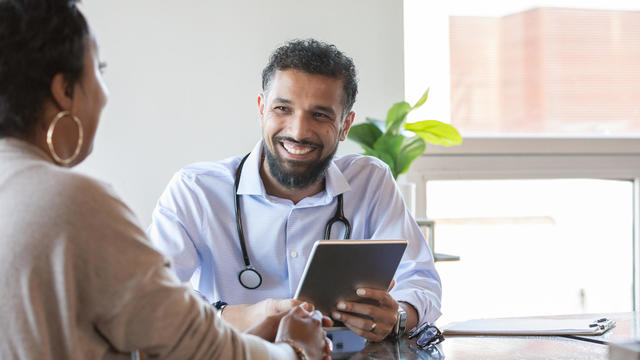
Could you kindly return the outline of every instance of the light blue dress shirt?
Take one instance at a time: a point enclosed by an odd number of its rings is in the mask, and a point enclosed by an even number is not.
[[[373,157],[354,155],[336,157],[325,172],[326,185],[324,190],[297,203],[267,194],[259,173],[263,143],[259,141],[244,164],[238,190],[247,249],[251,263],[263,277],[262,286],[253,290],[246,289],[239,283],[238,274],[245,267],[236,228],[233,187],[235,172],[242,157],[235,157],[215,163],[208,162],[198,163],[185,167],[174,176],[161,196],[154,211],[148,234],[154,246],[171,259],[181,281],[192,281],[195,288],[212,302],[222,300],[230,304],[256,303],[266,298],[290,298],[294,296],[314,242],[323,238],[326,222],[335,214],[338,194],[344,196],[344,212],[352,227],[351,239],[406,239],[409,243],[395,276],[396,284],[391,294],[397,301],[404,301],[416,307],[421,322],[433,322],[440,316],[441,290],[440,279],[435,269],[432,255],[418,226],[408,211],[387,165]],[[336,223],[332,230],[332,239],[342,239],[344,231],[342,224]]]

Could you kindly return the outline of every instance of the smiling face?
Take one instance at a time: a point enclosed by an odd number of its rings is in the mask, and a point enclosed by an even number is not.
[[[258,101],[263,136],[265,159],[263,166],[267,175],[278,182],[283,187],[291,189],[302,189],[318,183],[336,151],[339,142],[345,139],[354,117],[353,111],[343,118],[343,80],[296,70],[276,71],[267,91],[259,96]]]

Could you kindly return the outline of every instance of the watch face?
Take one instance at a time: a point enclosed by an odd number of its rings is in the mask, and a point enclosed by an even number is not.
[[[398,311],[397,321],[394,330],[396,336],[400,336],[404,334],[406,326],[406,321],[407,315],[405,311],[401,308],[399,308]]]

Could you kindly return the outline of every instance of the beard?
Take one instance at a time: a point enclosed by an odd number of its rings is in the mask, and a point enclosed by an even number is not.
[[[265,154],[271,175],[281,185],[290,189],[302,189],[311,185],[324,178],[324,173],[330,164],[337,150],[337,142],[333,151],[324,158],[318,160],[307,165],[306,169],[300,172],[289,171],[284,167],[286,161],[294,167],[300,167],[306,164],[303,162],[285,160],[276,152],[271,152],[263,138],[263,153]],[[303,144],[311,144],[310,142],[302,141],[298,141],[288,138],[286,140]],[[274,136],[273,143],[277,145],[279,143],[278,139],[284,140],[283,137]],[[316,144],[312,144],[319,147],[315,151],[322,151],[324,146]]]

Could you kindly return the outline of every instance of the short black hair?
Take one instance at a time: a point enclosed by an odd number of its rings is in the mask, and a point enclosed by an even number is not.
[[[51,97],[50,88],[51,81],[56,74],[62,73],[69,84],[70,88],[81,78],[84,68],[84,59],[89,37],[89,29],[85,18],[77,7],[78,0],[0,0],[0,136],[24,137],[29,136],[42,115],[43,107],[46,99]]]
[[[304,40],[296,39],[288,42],[274,51],[271,55],[268,63],[264,69],[262,75],[262,85],[263,91],[267,91],[276,71],[290,69],[299,70],[307,73],[323,75],[329,77],[344,80],[343,93],[343,116],[347,115],[351,110],[355,102],[357,91],[357,78],[355,66],[353,60],[337,49],[335,45],[330,44],[313,39],[306,39]]]

